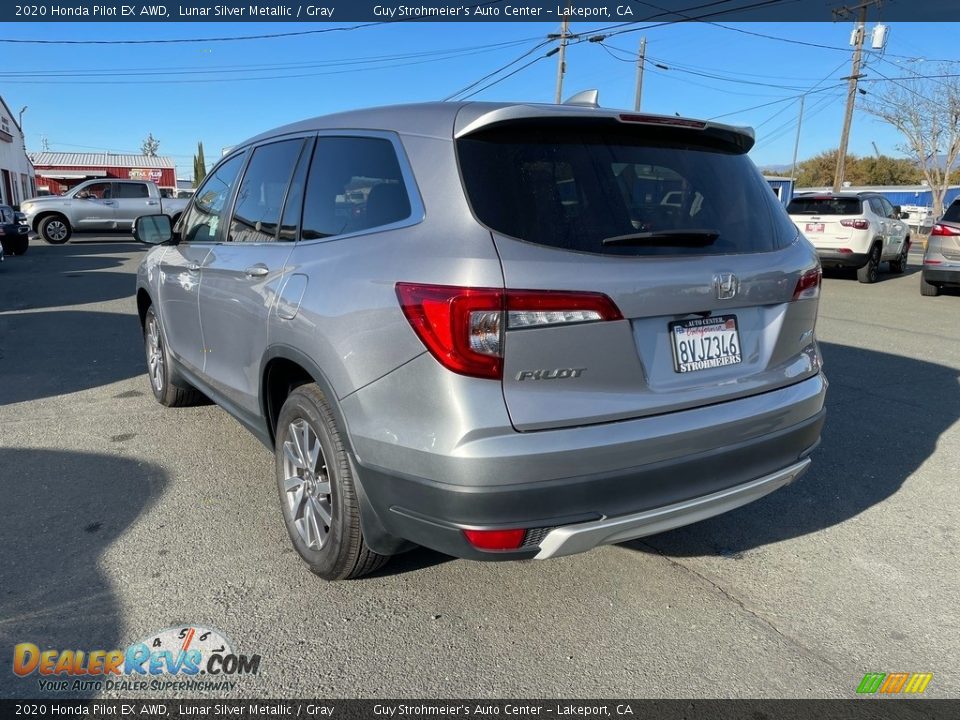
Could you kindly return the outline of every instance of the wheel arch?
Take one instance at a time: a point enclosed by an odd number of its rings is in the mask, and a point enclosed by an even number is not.
[[[347,452],[360,505],[361,528],[369,546],[377,553],[390,555],[410,549],[413,545],[407,541],[391,535],[386,529],[363,487],[363,482],[353,446],[347,422],[331,384],[318,364],[298,349],[285,345],[274,345],[267,349],[261,362],[260,384],[260,403],[272,448],[276,447],[276,425],[283,402],[292,390],[303,384],[315,383],[327,398],[337,423],[343,431],[342,436]]]
[[[137,291],[136,298],[139,321],[140,321],[141,330],[143,330],[145,326],[145,318],[148,308],[153,305],[153,301],[148,291],[140,286]]]
[[[32,223],[32,228],[34,232],[39,234],[39,228],[41,223],[49,217],[58,217],[64,220],[69,228],[72,230],[72,224],[67,216],[62,211],[56,210],[45,210],[47,211],[42,211],[36,215]]]

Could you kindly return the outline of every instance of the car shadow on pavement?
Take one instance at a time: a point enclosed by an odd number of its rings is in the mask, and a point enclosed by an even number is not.
[[[4,517],[0,527],[0,619],[0,697],[24,699],[51,695],[79,700],[96,694],[93,690],[73,689],[57,694],[40,690],[38,672],[22,678],[13,673],[14,647],[21,643],[32,643],[42,650],[119,650],[134,639],[125,636],[122,611],[111,579],[101,569],[102,558],[110,546],[162,495],[168,483],[167,474],[156,465],[123,457],[52,449],[0,448],[0,492],[3,498]],[[86,676],[60,675],[51,679],[86,680]]]
[[[141,329],[136,315],[127,314],[66,310],[0,314],[0,406],[75,392],[109,384],[146,373]],[[149,387],[144,379],[144,392],[149,392]]]
[[[31,246],[27,254],[10,258],[0,266],[0,312],[46,308],[105,302],[135,295],[135,281],[132,274],[110,271],[122,266],[128,258],[109,253],[121,251],[124,246],[87,246],[98,249],[89,251],[85,248],[79,248],[79,252],[67,246]]]
[[[905,481],[935,452],[939,436],[960,419],[960,370],[902,356],[822,342],[825,372],[830,382],[826,403],[827,417],[820,446],[813,452],[811,469],[798,481],[759,500],[731,512],[682,528],[622,544],[628,548],[671,556],[718,555],[732,557],[764,545],[804,535],[844,522],[895,494]]]

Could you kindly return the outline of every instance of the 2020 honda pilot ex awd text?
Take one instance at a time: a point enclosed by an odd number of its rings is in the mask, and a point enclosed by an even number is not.
[[[315,573],[330,580],[359,576],[415,544],[478,560],[545,558],[570,554],[687,524],[740,506],[796,479],[808,466],[824,420],[825,381],[814,333],[821,271],[814,248],[799,234],[747,156],[753,132],[711,123],[569,105],[438,103],[348,112],[289,125],[242,143],[211,171],[174,229],[166,216],[141,217],[137,238],[155,246],[140,264],[137,295],[153,392],[163,405],[187,405],[202,391],[273,449],[283,517],[295,548]]]

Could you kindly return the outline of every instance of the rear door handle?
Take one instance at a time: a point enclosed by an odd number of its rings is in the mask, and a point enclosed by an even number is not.
[[[111,200],[103,200],[103,203],[106,205],[115,205],[115,201]]]
[[[188,272],[195,273],[199,272],[201,267],[197,264],[192,263],[187,266],[187,268]]]
[[[246,276],[251,277],[264,277],[269,273],[269,269],[264,265],[259,263],[250,267],[249,267],[244,271]]]

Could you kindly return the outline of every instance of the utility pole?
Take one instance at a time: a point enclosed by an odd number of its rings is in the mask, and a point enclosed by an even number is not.
[[[646,48],[646,39],[644,35],[640,40],[636,74],[636,82],[634,110],[639,111],[641,106],[641,102],[643,79]]]
[[[867,11],[869,7],[881,4],[882,0],[867,0],[854,7],[845,7],[834,10],[834,17],[846,17],[859,10],[859,17],[854,32],[854,49],[851,74],[848,78],[847,101],[836,166],[833,191],[837,192],[841,189],[845,170],[845,163],[854,108],[860,74],[863,46],[866,34]]]
[[[795,144],[793,156],[791,176],[795,182],[796,179],[796,173],[798,152],[801,134],[802,121],[804,112],[805,94],[800,96],[800,106]]]
[[[559,37],[560,42],[559,49],[558,64],[556,82],[555,101],[556,105],[562,103],[562,89],[564,76],[566,68],[565,63],[565,58],[567,42],[569,35],[569,10],[573,0],[568,0],[566,5],[568,12],[563,17],[560,35],[549,36],[554,38]]]

